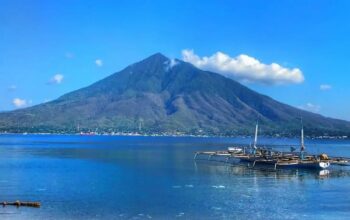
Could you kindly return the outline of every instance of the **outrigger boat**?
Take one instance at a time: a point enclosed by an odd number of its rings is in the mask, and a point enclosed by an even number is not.
[[[292,148],[290,152],[283,152],[257,146],[258,140],[258,122],[255,129],[254,143],[252,147],[242,147],[238,146],[230,147],[225,151],[212,151],[196,152],[195,157],[196,160],[198,155],[208,155],[210,160],[214,156],[222,156],[226,157],[226,162],[228,162],[232,159],[237,159],[241,162],[248,162],[253,168],[256,164],[271,165],[275,168],[273,169],[282,168],[295,168],[318,169],[322,170],[326,169],[332,165],[346,166],[350,166],[350,158],[340,157],[330,157],[326,154],[315,155],[307,154],[304,143],[304,130],[302,126],[301,133],[301,144],[299,152],[295,152],[296,148]]]

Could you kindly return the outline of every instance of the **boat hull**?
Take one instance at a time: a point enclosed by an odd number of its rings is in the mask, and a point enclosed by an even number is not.
[[[272,165],[276,167],[277,168],[288,168],[299,169],[297,168],[304,169],[314,169],[321,170],[329,168],[330,164],[329,162],[325,161],[317,161],[313,162],[305,161],[306,162],[300,161],[292,161],[283,163],[279,162],[277,162],[274,160],[264,160],[262,161],[257,158],[240,158],[241,163],[242,162],[246,162],[253,163],[254,166],[258,164],[261,165]]]

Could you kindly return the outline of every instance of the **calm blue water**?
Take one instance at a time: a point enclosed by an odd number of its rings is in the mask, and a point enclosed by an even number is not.
[[[131,137],[87,136],[42,136],[0,135],[0,201],[24,200],[39,201],[43,204],[40,209],[30,208],[0,207],[0,219],[176,219],[340,219],[348,219],[350,215],[350,169],[330,170],[329,176],[323,176],[317,171],[300,171],[292,170],[273,172],[254,170],[241,166],[228,166],[222,163],[193,160],[194,152],[200,150],[226,149],[229,143],[249,143],[252,139],[236,138],[211,138]],[[306,143],[309,151],[316,153],[326,152],[331,155],[344,155],[350,157],[350,141],[328,141],[310,140]],[[298,144],[298,139],[261,139],[262,144]]]

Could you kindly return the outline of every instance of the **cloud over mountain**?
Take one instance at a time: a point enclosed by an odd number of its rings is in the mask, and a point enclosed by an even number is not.
[[[27,105],[27,101],[23,99],[18,98],[14,98],[16,99],[13,99],[12,104],[17,108],[25,107]]]
[[[216,72],[230,78],[245,82],[257,83],[269,85],[290,84],[298,84],[304,82],[304,77],[302,71],[298,68],[292,68],[292,69],[284,67],[276,63],[265,64],[253,57],[243,54],[233,57],[221,52],[217,52],[209,57],[201,57],[195,54],[193,50],[186,49],[182,51],[182,57],[184,61],[191,63],[195,66],[201,69]]]
[[[321,108],[321,106],[311,103],[307,103],[304,105],[299,106],[300,109],[316,113],[320,112]]]

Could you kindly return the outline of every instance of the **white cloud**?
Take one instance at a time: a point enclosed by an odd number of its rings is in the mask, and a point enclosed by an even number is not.
[[[64,78],[65,77],[61,74],[57,74],[55,75],[49,80],[48,84],[58,84],[62,83],[62,82]]]
[[[306,105],[299,106],[297,107],[303,110],[309,111],[312,112],[317,113],[321,110],[321,106],[315,104],[309,103],[304,104]]]
[[[23,99],[18,98],[14,98],[16,99],[13,99],[12,104],[17,108],[25,107],[27,105],[27,101]]]
[[[17,87],[16,85],[12,85],[8,87],[8,90],[10,91],[14,91],[18,88]]]
[[[100,59],[96,59],[95,62],[95,64],[99,67],[103,66],[103,61]]]
[[[276,63],[269,64],[265,64],[261,62],[255,58],[244,54],[239,55],[235,57],[231,57],[228,55],[221,52],[217,52],[209,57],[202,57],[202,58],[195,54],[193,50],[182,50],[182,56],[184,61],[191,63],[195,66],[201,69],[215,72],[219,73],[227,77],[239,80],[245,82],[253,82],[270,85],[283,84],[289,84],[293,83],[296,84],[304,82],[304,77],[302,71],[297,68],[290,69],[282,66]]]
[[[320,86],[320,90],[324,91],[328,90],[331,90],[332,88],[332,86],[328,84],[321,84]]]
[[[166,66],[165,67],[166,72],[167,71],[171,69],[179,63],[180,62],[176,61],[176,59],[171,59],[169,60],[164,62],[164,63]]]
[[[174,59],[170,59],[169,65],[170,67],[171,68],[178,64],[178,63],[179,62]]]

